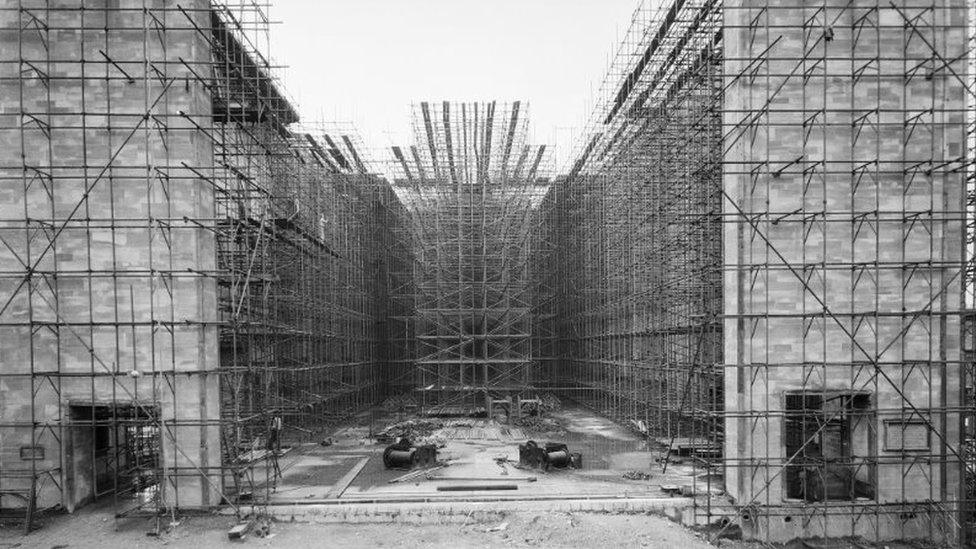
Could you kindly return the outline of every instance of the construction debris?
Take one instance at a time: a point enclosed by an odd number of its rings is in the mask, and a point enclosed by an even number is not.
[[[228,540],[237,541],[243,540],[247,535],[252,534],[256,537],[261,538],[265,538],[270,534],[271,526],[271,518],[264,516],[249,518],[236,524],[227,531]]]
[[[247,522],[242,522],[235,525],[228,531],[228,539],[233,540],[238,540],[243,539],[250,530],[254,524],[250,521],[245,521]]]
[[[433,467],[414,471],[388,481],[389,484],[411,481],[425,476],[431,473],[447,466],[447,463],[440,463]]]
[[[412,419],[392,424],[388,426],[379,433],[379,437],[384,437],[391,438],[395,440],[403,438],[418,441],[428,438],[437,430],[444,426],[444,422],[424,419]]]
[[[681,486],[670,484],[665,484],[660,486],[660,490],[671,496],[679,495],[681,492]]]
[[[518,448],[519,456],[519,465],[523,467],[537,468],[544,469],[548,468],[548,457],[543,448],[539,447],[538,444],[530,440],[524,444],[520,444]]]
[[[548,413],[560,410],[562,407],[562,401],[557,396],[552,393],[545,393],[540,398],[541,403],[539,410],[545,413]]]
[[[535,441],[530,440],[524,444],[519,444],[519,466],[548,470],[550,467],[561,468],[571,467],[577,469],[582,468],[582,455],[578,453],[571,453],[566,445],[561,443],[547,443],[543,446],[539,446]]]
[[[265,538],[270,535],[271,527],[271,520],[268,518],[262,518],[257,521],[253,530],[254,535],[259,538]]]
[[[435,446],[430,444],[420,445],[413,445],[410,440],[405,438],[400,438],[398,442],[386,448],[383,455],[384,466],[389,469],[410,469],[416,467],[424,467],[434,464],[437,460],[437,450]]]
[[[529,415],[515,420],[514,423],[518,426],[528,431],[534,431],[535,433],[553,436],[565,435],[567,431],[558,421],[552,418],[538,415]]]
[[[547,443],[545,449],[548,459],[549,466],[557,468],[563,468],[572,467],[577,469],[582,467],[582,456],[578,453],[570,453],[566,445],[559,443]]]
[[[650,473],[642,472],[643,471],[631,470],[633,471],[628,471],[622,474],[623,478],[631,480],[649,480],[653,477]]]

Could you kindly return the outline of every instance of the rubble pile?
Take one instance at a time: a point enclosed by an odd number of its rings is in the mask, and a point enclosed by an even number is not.
[[[380,436],[395,439],[406,438],[412,441],[419,441],[431,437],[436,430],[443,427],[443,422],[424,419],[412,419],[391,424],[380,432]]]
[[[626,479],[633,480],[649,480],[653,477],[650,473],[634,470],[623,473],[622,477]]]
[[[543,433],[557,435],[561,435],[567,432],[557,420],[547,417],[535,415],[520,418],[514,423],[524,430],[529,430],[538,433]]]
[[[551,393],[546,393],[540,397],[541,404],[540,407],[540,411],[544,413],[561,410],[561,401],[558,397]]]

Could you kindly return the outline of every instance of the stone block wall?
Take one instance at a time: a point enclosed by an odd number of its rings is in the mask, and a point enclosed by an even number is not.
[[[964,154],[966,94],[960,76],[965,74],[966,7],[961,0],[947,0],[921,8],[905,2],[804,2],[739,0],[725,4],[724,201],[726,420],[725,455],[728,492],[744,510],[747,535],[776,542],[802,537],[857,535],[876,540],[922,538],[955,540],[960,492],[960,315],[964,233]],[[801,392],[822,395],[869,394],[868,432],[857,436],[851,453],[875,488],[874,495],[845,501],[803,502],[785,496],[785,466],[800,459],[785,452],[786,395]],[[921,424],[927,444],[892,447],[892,438],[905,422]]]
[[[218,504],[215,481],[220,463],[217,353],[214,233],[190,221],[208,224],[213,217],[213,187],[190,168],[212,166],[212,145],[200,128],[210,125],[210,94],[193,73],[210,74],[211,46],[193,26],[209,27],[209,1],[176,2],[169,0],[23,0],[20,9],[0,10],[0,329],[0,490],[22,489],[35,477],[40,508],[60,504],[70,508],[93,497],[91,464],[77,431],[86,429],[70,418],[71,406],[146,407],[159,423],[164,467],[163,500],[183,508]],[[27,447],[43,448],[43,459],[22,460],[21,449]]]

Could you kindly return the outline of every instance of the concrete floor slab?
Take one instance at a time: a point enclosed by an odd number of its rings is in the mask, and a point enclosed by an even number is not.
[[[338,502],[389,502],[406,503],[420,501],[510,501],[514,500],[620,498],[653,501],[670,498],[661,489],[662,485],[694,486],[698,494],[710,488],[695,478],[696,471],[690,464],[672,464],[664,474],[656,460],[664,453],[657,443],[636,435],[585,408],[569,407],[551,415],[566,429],[564,433],[540,433],[526,427],[512,429],[489,420],[464,418],[461,428],[454,421],[432,433],[430,439],[442,441],[437,457],[448,466],[405,482],[390,483],[407,471],[385,469],[381,455],[387,445],[377,443],[370,435],[398,418],[364,416],[335,432],[331,445],[307,444],[296,448],[282,459],[283,476],[268,493],[267,504],[276,505],[327,503],[336,484],[364,457],[370,458],[362,471],[344,491]],[[582,469],[552,469],[545,471],[518,468],[518,445],[530,439],[540,442],[565,442],[571,451],[583,453]],[[515,484],[515,491],[476,490],[459,492],[438,492],[438,486],[481,484],[486,483]],[[629,471],[643,471],[651,476],[646,480],[628,480],[622,475]],[[713,493],[721,487],[711,486]]]

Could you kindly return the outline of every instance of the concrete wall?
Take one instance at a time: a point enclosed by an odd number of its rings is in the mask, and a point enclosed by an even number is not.
[[[747,536],[782,542],[797,537],[861,535],[869,539],[953,539],[959,528],[953,525],[960,495],[959,412],[944,410],[959,405],[961,376],[958,314],[961,306],[964,182],[956,161],[964,154],[964,90],[956,74],[965,74],[962,57],[966,21],[962,0],[937,1],[935,9],[895,8],[883,1],[829,2],[807,5],[801,2],[737,0],[725,4],[725,175],[724,234],[725,275],[726,455],[728,492],[750,515],[743,523]],[[876,460],[876,497],[854,502],[806,503],[784,501],[783,409],[786,391],[870,392],[875,413],[869,447],[859,457]],[[912,418],[925,422],[930,441],[926,449],[911,452],[885,446],[885,423]]]
[[[86,482],[67,481],[62,463],[78,462],[75,455],[61,455],[68,439],[68,403],[159,405],[168,504],[194,508],[219,503],[212,481],[220,462],[218,428],[204,423],[219,418],[216,325],[216,289],[213,277],[201,275],[216,268],[213,232],[183,221],[185,217],[206,222],[214,216],[211,186],[183,166],[212,166],[211,144],[194,124],[209,126],[210,101],[206,91],[179,59],[207,75],[210,48],[171,0],[151,0],[145,15],[142,0],[85,1],[53,0],[49,2],[23,0],[24,11],[0,11],[0,253],[0,488],[11,489],[29,482],[13,473],[49,471],[50,477],[40,476],[39,506],[72,505],[90,496]],[[208,26],[207,0],[179,2],[202,27]],[[44,460],[21,461],[21,446],[43,446]]]

